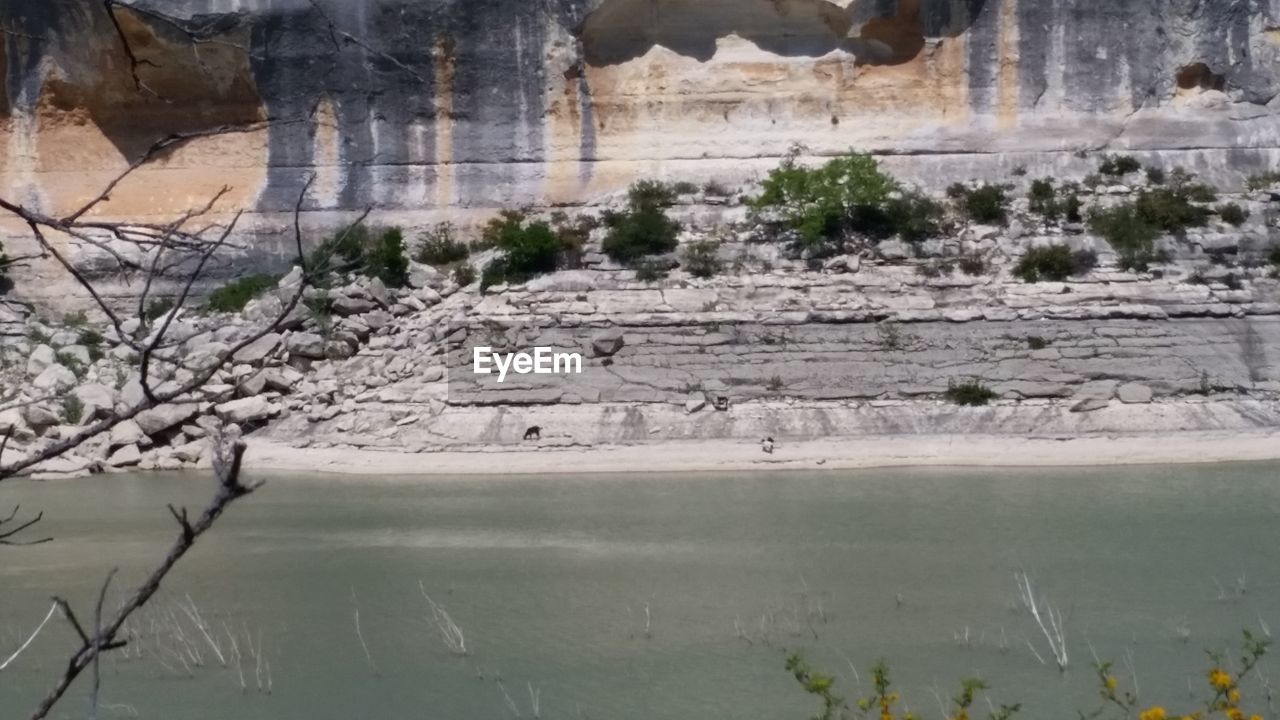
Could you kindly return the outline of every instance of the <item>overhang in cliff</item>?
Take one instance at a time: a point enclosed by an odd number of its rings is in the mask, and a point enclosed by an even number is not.
[[[606,0],[586,18],[581,30],[587,63],[598,66],[623,63],[642,56],[656,45],[704,62],[714,56],[719,39],[735,34],[776,55],[818,57],[838,50],[852,54],[859,62],[869,64],[897,64],[911,60],[920,52],[927,37],[960,34],[980,11],[986,0],[724,0]]]

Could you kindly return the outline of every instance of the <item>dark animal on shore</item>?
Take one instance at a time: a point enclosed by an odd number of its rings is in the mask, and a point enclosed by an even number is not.
[[[525,432],[523,438],[524,440],[528,440],[532,439],[536,440],[540,440],[541,426],[530,426]]]

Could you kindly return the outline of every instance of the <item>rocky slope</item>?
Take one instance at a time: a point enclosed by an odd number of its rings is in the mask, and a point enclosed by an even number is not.
[[[308,227],[331,228],[348,211],[374,206],[377,219],[413,227],[450,215],[457,220],[523,204],[588,203],[644,175],[735,183],[757,174],[798,142],[814,157],[858,149],[882,153],[897,176],[932,186],[970,177],[1002,177],[1018,165],[1040,174],[1084,171],[1079,149],[1126,148],[1159,165],[1183,165],[1227,186],[1280,161],[1276,107],[1280,6],[1275,2],[1011,0],[561,0],[537,3],[508,0],[277,0],[268,4],[233,0],[136,0],[86,4],[73,0],[11,0],[0,11],[0,194],[56,212],[80,204],[157,137],[270,119],[270,127],[199,140],[121,186],[101,213],[136,219],[172,216],[230,186],[217,210],[248,209],[243,248],[249,260],[285,265],[289,249],[277,234],[309,176],[317,176],[306,201]],[[67,287],[47,265],[32,263],[23,293],[56,299]],[[24,252],[22,227],[0,223],[12,253]]]

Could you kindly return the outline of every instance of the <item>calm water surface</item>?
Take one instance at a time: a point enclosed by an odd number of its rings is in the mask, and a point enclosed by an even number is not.
[[[103,718],[136,717],[169,720],[469,720],[532,717],[535,694],[541,718],[616,720],[804,718],[816,708],[783,670],[784,649],[804,649],[814,664],[839,674],[837,688],[854,696],[869,664],[887,657],[911,708],[932,719],[963,676],[981,676],[995,686],[991,700],[1024,702],[1025,717],[1070,719],[1095,706],[1090,664],[1094,653],[1136,673],[1143,698],[1177,706],[1202,681],[1206,648],[1225,648],[1245,628],[1280,627],[1280,465],[1232,465],[1167,468],[1032,470],[951,469],[779,474],[418,480],[272,476],[266,488],[234,509],[174,574],[165,598],[135,625],[137,653],[104,665]],[[212,488],[208,477],[147,475],[50,484],[4,484],[0,504],[43,509],[56,542],[33,548],[0,550],[0,655],[7,655],[47,611],[50,594],[67,595],[88,618],[95,593],[109,567],[120,567],[117,587],[139,579],[173,535],[165,503],[199,506]],[[26,655],[0,677],[0,718],[24,717],[73,643],[69,630],[52,622]],[[1017,608],[1013,573],[1025,569],[1066,616],[1071,667],[1064,675],[1036,660],[1027,642],[1049,657],[1031,619]],[[434,623],[423,589],[462,627],[469,655],[451,654]],[[191,602],[228,663],[224,668],[182,607]],[[86,682],[63,704],[61,717],[86,718]],[[1280,683],[1280,662],[1267,661],[1263,671]]]

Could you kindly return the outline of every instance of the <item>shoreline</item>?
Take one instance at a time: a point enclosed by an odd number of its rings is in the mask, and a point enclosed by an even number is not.
[[[994,435],[895,435],[821,438],[809,440],[781,439],[772,455],[763,453],[756,442],[737,439],[662,441],[644,444],[562,448],[453,450],[425,452],[346,448],[297,448],[265,439],[247,438],[246,469],[257,472],[309,472],[355,476],[412,476],[560,474],[820,470],[926,467],[1067,467],[1200,464],[1280,460],[1280,428],[1251,431],[1201,431],[1055,436]]]

